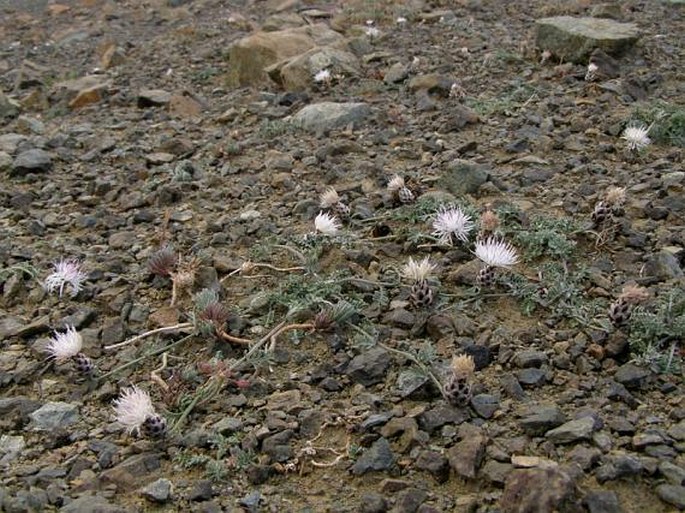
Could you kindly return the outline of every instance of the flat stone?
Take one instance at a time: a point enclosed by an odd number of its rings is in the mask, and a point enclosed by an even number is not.
[[[640,388],[651,374],[649,370],[638,366],[631,363],[627,363],[620,367],[616,372],[614,376],[615,380],[627,388],[635,389]]]
[[[317,104],[307,105],[291,117],[287,118],[291,123],[304,129],[313,132],[325,132],[337,128],[343,128],[350,124],[357,125],[371,114],[371,109],[368,104],[360,102],[348,103],[322,102]]]
[[[350,52],[331,47],[317,47],[286,61],[282,61],[273,66],[269,66],[266,70],[270,78],[280,85],[287,91],[300,91],[305,90],[312,85],[315,74],[323,70],[328,70],[333,76],[340,75],[347,77],[355,77],[361,73],[358,58]]]
[[[563,424],[567,420],[561,409],[554,405],[537,405],[531,407],[524,412],[519,422],[524,431],[531,436],[538,436]]]
[[[489,180],[490,172],[485,166],[464,160],[456,160],[448,165],[447,169],[438,182],[439,186],[448,192],[458,197],[468,194],[475,194],[481,186]]]
[[[560,16],[536,20],[537,34],[537,46],[544,51],[549,51],[558,57],[568,61],[585,64],[592,51],[597,48],[614,55],[620,54],[630,47],[639,39],[640,32],[636,24],[630,23],[623,23],[604,18]]]
[[[10,175],[14,177],[19,176],[23,176],[29,173],[46,172],[52,168],[52,155],[44,150],[38,149],[31,149],[21,153],[15,158]]]
[[[358,355],[351,360],[346,370],[346,372],[352,380],[365,386],[370,386],[383,380],[387,369],[390,364],[390,357],[386,351],[379,347],[375,347]]]
[[[20,456],[26,445],[24,437],[19,435],[6,435],[4,434],[0,436],[0,466],[4,466]]]
[[[476,394],[471,400],[471,405],[478,415],[485,419],[491,419],[499,407],[499,400],[495,396],[488,394]]]
[[[170,103],[172,97],[172,93],[159,89],[144,89],[139,92],[137,98],[137,107],[142,108],[164,106]]]
[[[662,484],[655,489],[657,494],[661,500],[676,507],[681,510],[685,509],[685,486]]]
[[[61,402],[49,402],[29,415],[33,422],[33,429],[37,431],[51,431],[68,426],[77,422],[79,418],[78,407],[73,404]]]
[[[130,512],[129,508],[116,505],[109,502],[104,498],[99,496],[93,496],[88,494],[77,498],[60,508],[60,513],[128,513]]]
[[[583,440],[589,440],[595,429],[595,419],[589,416],[573,420],[547,432],[544,436],[552,442],[558,444],[563,444],[572,443]]]
[[[624,510],[621,507],[616,493],[612,491],[596,490],[588,493],[583,500],[583,504],[586,506],[590,513],[623,513]]]

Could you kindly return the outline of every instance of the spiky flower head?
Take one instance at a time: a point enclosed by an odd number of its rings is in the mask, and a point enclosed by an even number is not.
[[[130,434],[140,429],[148,418],[156,416],[156,412],[151,400],[150,395],[145,391],[134,385],[122,390],[118,398],[114,400],[113,405],[116,417],[116,421],[124,426]]]
[[[468,236],[474,226],[471,217],[463,212],[460,207],[454,207],[450,208],[443,208],[436,216],[433,222],[432,226],[434,230],[433,235],[437,237],[442,244],[451,244],[458,240],[465,242],[468,240]]]
[[[643,149],[651,143],[649,136],[648,138],[649,127],[639,124],[640,125],[629,125],[624,131],[621,137],[626,141],[628,149],[632,151],[639,151]]]
[[[392,192],[396,192],[405,187],[406,187],[405,181],[403,177],[399,175],[394,175],[390,180],[387,185],[387,189]]]
[[[161,276],[170,276],[174,269],[178,263],[179,259],[173,248],[168,245],[166,245],[151,256],[148,262],[148,269],[154,274]]]
[[[619,294],[619,299],[631,304],[635,304],[643,301],[649,298],[650,294],[648,290],[644,287],[640,286],[636,284],[629,284],[624,286],[620,295]]]
[[[53,358],[57,363],[61,363],[74,357],[81,352],[82,346],[82,337],[76,330],[74,326],[68,326],[66,331],[62,333],[55,333],[55,335],[49,342],[46,348],[46,352],[49,353],[50,358]]]
[[[626,188],[621,187],[611,186],[605,192],[604,196],[606,203],[612,207],[618,207],[622,206],[625,202],[626,198]]]
[[[47,292],[51,293],[57,290],[60,297],[62,297],[66,284],[70,286],[72,297],[76,296],[82,288],[82,282],[86,279],[87,275],[81,271],[81,263],[74,259],[62,259],[57,263],[53,264],[54,268],[54,272],[47,277],[44,283],[44,287]]]
[[[320,212],[315,219],[315,231],[321,233],[325,235],[335,235],[340,230],[341,225],[336,217],[326,212]]]
[[[451,364],[451,369],[454,376],[458,379],[467,379],[471,377],[475,370],[475,363],[473,357],[470,355],[461,355],[453,357]]]
[[[403,266],[401,270],[401,275],[408,280],[414,283],[422,282],[432,275],[436,268],[435,264],[430,261],[430,257],[426,257],[419,262],[410,257],[408,263]]]
[[[510,267],[518,262],[518,256],[515,248],[508,243],[495,237],[489,237],[483,241],[477,241],[475,247],[475,253],[478,258],[488,266],[495,267]]]
[[[332,208],[341,201],[340,197],[337,192],[333,187],[328,187],[325,192],[321,194],[320,199],[320,207],[326,209]]]
[[[488,207],[483,213],[480,218],[480,230],[485,233],[494,233],[498,229],[500,222],[499,218],[495,212]]]

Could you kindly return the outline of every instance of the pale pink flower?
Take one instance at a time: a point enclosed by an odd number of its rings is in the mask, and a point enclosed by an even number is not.
[[[44,283],[44,287],[47,292],[51,293],[57,290],[61,298],[65,287],[68,283],[71,289],[71,297],[76,296],[82,288],[82,283],[87,277],[86,273],[82,272],[80,268],[80,264],[77,260],[71,259],[62,259],[57,263],[53,264],[55,271],[47,277]]]
[[[56,333],[54,337],[50,340],[46,348],[46,352],[58,363],[62,363],[65,361],[70,359],[80,353],[82,348],[82,339],[80,334],[76,330],[74,326],[68,326],[66,332],[60,333]]]
[[[134,385],[122,390],[119,397],[114,402],[114,409],[116,417],[116,421],[121,424],[131,433],[141,428],[147,419],[156,416],[156,412],[151,400],[150,395],[145,391]]]
[[[506,242],[493,237],[486,238],[488,239],[476,242],[475,253],[478,258],[488,266],[493,267],[508,267],[518,263],[518,256],[515,248]]]
[[[433,235],[437,237],[440,243],[448,245],[454,243],[456,239],[466,243],[469,234],[474,227],[471,217],[464,213],[458,206],[454,208],[442,209],[436,216],[432,225],[434,230]]]

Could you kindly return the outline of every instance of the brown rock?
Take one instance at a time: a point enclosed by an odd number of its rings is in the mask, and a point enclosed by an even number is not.
[[[180,312],[174,307],[166,306],[168,307],[163,307],[157,310],[150,315],[149,319],[153,326],[160,327],[172,326],[178,323]]]
[[[265,68],[280,61],[294,57],[315,47],[342,43],[344,37],[321,23],[309,26],[272,32],[258,32],[240,40],[231,47],[228,53],[231,69],[227,78],[230,85],[235,86],[243,86],[261,83],[268,80]]]
[[[114,44],[110,44],[105,50],[102,54],[100,61],[102,68],[106,69],[110,69],[114,67],[118,66],[124,63],[126,59],[125,54],[123,49]]]
[[[578,511],[575,484],[571,476],[559,468],[548,468],[546,469],[517,469],[512,471],[507,478],[504,491],[500,501],[500,506],[505,513],[569,513]]]
[[[180,94],[175,94],[171,96],[169,103],[169,112],[173,115],[183,118],[189,118],[198,116],[201,114],[203,107],[199,102],[189,96]]]

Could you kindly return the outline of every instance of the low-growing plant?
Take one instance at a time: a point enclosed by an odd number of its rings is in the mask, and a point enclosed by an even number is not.
[[[643,123],[649,127],[649,137],[654,143],[681,147],[685,147],[685,107],[678,105],[673,105],[661,100],[657,100],[646,104],[639,104],[632,112],[630,118],[627,122],[626,126],[637,123]]]
[[[629,322],[629,339],[630,347],[637,360],[655,367],[664,372],[674,371],[682,366],[682,345],[685,338],[685,291],[681,289],[673,289],[658,297],[652,305],[640,305],[633,310]]]

